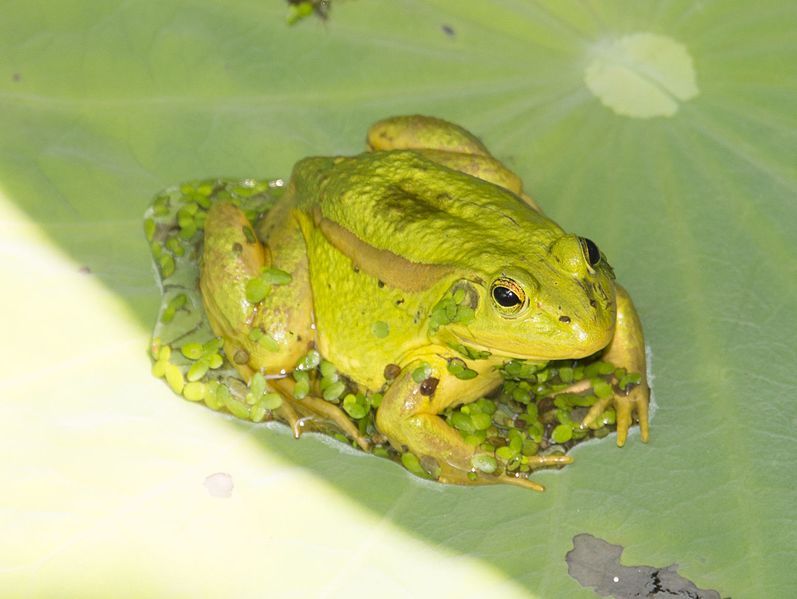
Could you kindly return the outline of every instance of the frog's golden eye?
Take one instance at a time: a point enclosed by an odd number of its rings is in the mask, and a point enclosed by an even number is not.
[[[579,238],[584,258],[591,269],[597,267],[601,260],[601,254],[596,244],[591,239],[581,237]]]
[[[491,294],[493,299],[498,306],[501,312],[508,314],[515,314],[526,304],[526,297],[525,293],[519,284],[513,280],[505,277],[501,277],[493,282],[491,289]]]

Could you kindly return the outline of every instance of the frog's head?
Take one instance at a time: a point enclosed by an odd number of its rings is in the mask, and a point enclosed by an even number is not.
[[[509,264],[488,276],[459,281],[456,286],[465,287],[467,300],[474,311],[474,318],[466,324],[452,326],[450,330],[461,342],[502,355],[533,360],[549,360],[585,357],[597,352],[609,343],[614,333],[616,312],[613,271],[595,244],[589,239],[562,234],[531,260],[515,264],[509,257]]]

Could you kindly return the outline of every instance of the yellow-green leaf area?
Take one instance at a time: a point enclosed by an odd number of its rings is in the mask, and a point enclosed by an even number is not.
[[[695,97],[699,93],[693,60],[685,46],[671,37],[650,33],[635,33],[613,41],[600,41],[592,49],[593,58],[586,69],[584,79],[589,90],[606,106],[619,115],[640,118],[648,118],[660,116],[672,116],[678,111],[679,103]]]

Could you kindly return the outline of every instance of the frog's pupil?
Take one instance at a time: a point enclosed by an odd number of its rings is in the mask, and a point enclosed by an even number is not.
[[[597,266],[600,261],[601,257],[600,251],[595,243],[591,240],[587,238],[582,238],[582,240],[586,249],[587,259],[590,266],[593,267]]]
[[[493,290],[493,296],[496,302],[503,307],[512,307],[520,303],[520,298],[509,288],[501,286],[496,286]]]

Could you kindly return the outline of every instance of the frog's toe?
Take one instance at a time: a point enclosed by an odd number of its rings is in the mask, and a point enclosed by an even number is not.
[[[358,429],[343,410],[336,406],[322,399],[308,396],[299,401],[313,412],[319,416],[332,422],[346,435],[355,441],[362,450],[370,451],[370,443],[367,438],[361,435]]]
[[[644,398],[637,402],[637,414],[639,422],[641,440],[647,444],[649,437],[649,403],[647,393]]]
[[[544,455],[528,456],[528,465],[533,469],[552,467],[561,467],[573,463],[573,459],[571,456],[562,454],[553,454],[549,455]]]
[[[624,446],[627,438],[627,434],[632,422],[632,403],[626,398],[618,398],[615,402],[617,434],[617,446],[620,447]]]
[[[270,384],[283,396],[283,402],[278,415],[291,429],[295,438],[299,438],[305,430],[324,427],[312,426],[317,422],[331,423],[344,434],[355,441],[359,447],[365,451],[370,451],[370,441],[361,434],[359,430],[342,409],[322,399],[308,396],[300,400],[293,397],[294,382],[289,379],[277,379]]]
[[[502,477],[500,482],[514,485],[540,492],[544,492],[546,487],[530,479],[529,477],[521,475],[516,476],[512,475],[507,475]]]
[[[625,444],[629,430],[633,423],[634,413],[639,421],[641,441],[647,442],[649,437],[648,408],[648,395],[649,391],[645,388],[636,387],[628,395],[618,394],[597,401],[591,408],[581,423],[581,428],[596,428],[600,417],[612,403],[616,411],[617,444],[620,448]]]
[[[581,429],[593,428],[597,428],[597,422],[600,417],[614,400],[614,397],[610,396],[610,397],[598,400],[590,408],[587,414],[582,421],[580,425]]]

